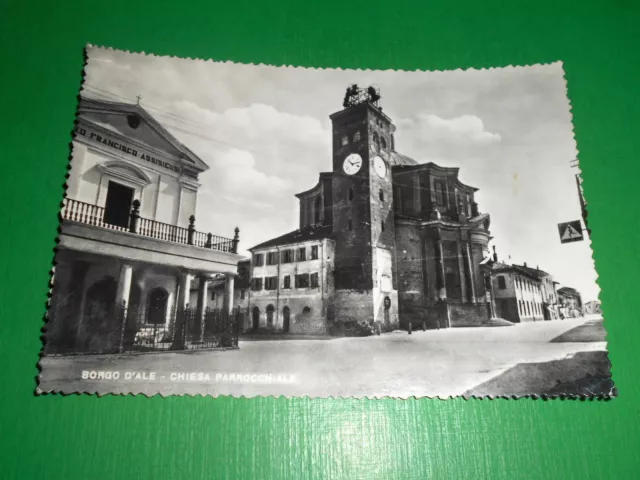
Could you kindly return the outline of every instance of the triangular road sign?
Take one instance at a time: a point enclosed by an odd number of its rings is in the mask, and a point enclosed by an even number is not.
[[[582,232],[582,226],[579,220],[575,221],[558,224],[559,233],[560,235],[561,243],[568,243],[578,241],[580,241],[584,239]]]
[[[564,235],[562,236],[562,240],[568,240],[576,238],[582,238],[582,234],[578,233],[570,224],[566,226],[566,227]]]

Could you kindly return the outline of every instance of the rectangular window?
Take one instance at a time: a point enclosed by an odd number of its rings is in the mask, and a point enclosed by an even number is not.
[[[347,136],[343,136],[341,140],[342,147],[348,145],[349,141],[348,137]]]
[[[278,262],[278,252],[268,252],[266,258],[266,264],[269,265],[276,265]]]
[[[244,300],[245,298],[245,289],[241,289],[240,298],[240,300]]]
[[[504,276],[498,276],[498,285],[499,289],[503,290],[506,289],[506,282]]]
[[[348,219],[348,230],[350,230],[350,232],[353,228],[352,220],[350,219]]]
[[[289,263],[293,262],[293,250],[289,249],[282,251],[281,256],[281,262],[284,263]]]
[[[262,290],[263,282],[263,278],[259,277],[261,278],[254,278],[252,282],[252,286],[254,291],[258,291]]]
[[[306,248],[304,247],[302,247],[297,249],[297,260],[300,261],[305,261],[306,259]]]
[[[435,201],[437,205],[445,205],[444,198],[444,187],[442,182],[440,181],[434,181],[435,197]]]
[[[298,288],[308,288],[309,286],[309,274],[298,274],[296,275],[295,276],[295,287]]]
[[[210,297],[211,301],[215,301],[215,291],[211,291]]]
[[[264,264],[264,255],[262,254],[255,254],[253,260],[254,266],[263,266]]]
[[[291,276],[289,275],[285,275],[284,278],[284,289],[290,289],[291,287]]]
[[[397,213],[402,214],[403,212],[403,193],[402,186],[398,185],[394,185],[393,188],[393,196],[394,208]]]
[[[318,247],[317,245],[311,247],[311,260],[315,260],[318,259]]]
[[[266,277],[265,280],[265,289],[268,290],[276,290],[277,288],[277,284],[278,280],[277,277]]]
[[[354,197],[354,193],[353,188],[349,188],[348,191],[348,199],[350,202],[353,201]]]
[[[319,282],[318,273],[311,273],[309,279],[311,288],[316,288],[319,286]]]

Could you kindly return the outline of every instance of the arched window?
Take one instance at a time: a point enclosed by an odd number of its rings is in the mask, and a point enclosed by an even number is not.
[[[356,131],[353,137],[353,141],[354,143],[359,142],[361,138],[360,131]]]
[[[150,291],[148,296],[147,307],[146,323],[156,325],[163,325],[166,321],[168,293],[164,288],[158,287]]]
[[[303,315],[309,315],[311,312],[311,308],[309,306],[305,306],[303,309]]]
[[[387,143],[384,137],[382,135],[380,138],[380,145],[382,150],[386,150],[387,148]]]

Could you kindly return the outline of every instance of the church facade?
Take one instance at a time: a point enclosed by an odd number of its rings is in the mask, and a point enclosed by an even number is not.
[[[240,257],[237,253],[238,234],[225,238],[195,230],[195,213],[199,187],[198,176],[209,167],[161,125],[140,105],[110,102],[81,98],[73,143],[71,167],[61,218],[61,231],[55,259],[52,295],[48,312],[45,354],[74,353],[109,353],[131,349],[168,348],[184,348],[187,341],[184,311],[192,308],[193,337],[204,337],[204,323],[207,306],[207,285],[214,278],[223,277],[225,286],[224,309],[233,308],[234,282]],[[196,298],[190,299],[191,284],[198,278]]]
[[[298,319],[317,333],[357,333],[367,329],[384,331],[402,327],[443,328],[481,324],[488,316],[486,283],[479,263],[488,255],[490,216],[480,212],[474,198],[477,189],[462,183],[458,177],[459,169],[419,162],[396,151],[394,122],[381,110],[379,93],[373,88],[361,89],[354,85],[347,90],[342,110],[331,115],[333,152],[330,171],[320,173],[318,182],[313,188],[297,194],[300,208],[299,229],[253,247],[251,269],[252,293],[248,308],[254,313],[254,330],[298,331]],[[315,246],[323,252],[311,263],[287,252],[303,248],[308,251]],[[318,281],[300,284],[286,283],[286,276],[300,272],[317,275]],[[302,312],[304,302],[316,305]],[[289,305],[296,303],[294,315]],[[264,287],[268,277],[269,288]]]

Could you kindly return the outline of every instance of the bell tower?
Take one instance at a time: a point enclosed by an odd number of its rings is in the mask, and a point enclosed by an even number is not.
[[[393,135],[395,128],[390,118],[383,113],[380,104],[380,93],[373,87],[363,88],[353,85],[347,88],[343,104],[344,109],[331,115],[333,138],[333,231],[336,242],[335,275],[335,320],[346,324],[365,321],[371,324],[379,324],[382,330],[394,328],[398,323],[397,292],[395,274],[395,234],[394,230],[392,173],[389,159],[393,144]]]

